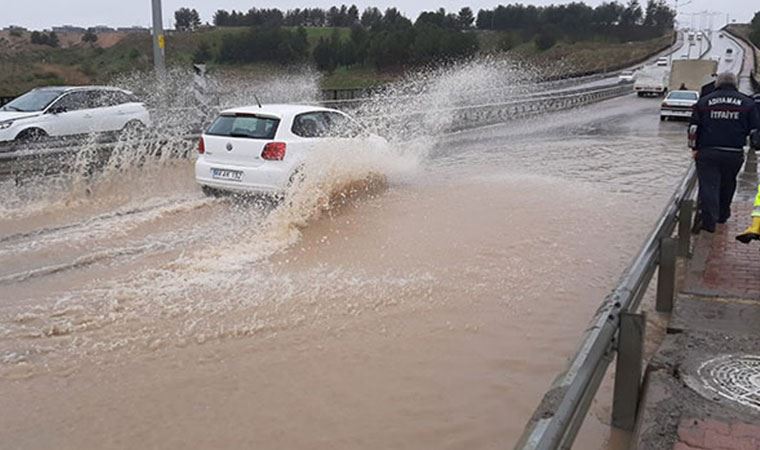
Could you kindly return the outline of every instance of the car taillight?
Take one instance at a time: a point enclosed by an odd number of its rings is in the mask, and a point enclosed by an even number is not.
[[[204,154],[205,152],[205,143],[203,137],[201,137],[199,141],[198,148],[198,153],[200,154]]]
[[[266,160],[283,160],[285,156],[286,152],[286,143],[282,142],[273,142],[265,145],[265,146],[262,152],[261,157]]]

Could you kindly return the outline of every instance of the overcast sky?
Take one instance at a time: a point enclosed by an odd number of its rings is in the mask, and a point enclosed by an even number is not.
[[[17,25],[33,29],[40,29],[66,24],[85,26],[102,25],[119,26],[150,25],[150,0],[0,0],[0,26]],[[203,21],[210,21],[214,11],[221,9],[247,10],[254,6],[259,8],[276,7],[283,10],[308,7],[329,7],[341,2],[322,0],[163,0],[164,21],[167,27],[173,26],[173,11],[184,6],[197,9],[200,13]],[[397,7],[413,20],[422,11],[444,7],[448,10],[456,11],[463,6],[469,6],[474,10],[493,7],[498,4],[517,3],[543,5],[554,3],[569,3],[564,1],[538,0],[506,1],[472,0],[468,3],[463,0],[421,0],[413,2],[396,0],[354,1],[361,11],[368,6],[376,6],[382,9],[392,6]],[[678,10],[684,13],[679,19],[687,22],[691,20],[689,13],[709,10],[721,13],[714,18],[715,25],[725,23],[726,14],[740,22],[748,22],[760,7],[758,0],[693,0]],[[586,4],[597,5],[604,0],[585,0]],[[675,0],[666,0],[672,5]],[[688,1],[680,0],[681,5]]]

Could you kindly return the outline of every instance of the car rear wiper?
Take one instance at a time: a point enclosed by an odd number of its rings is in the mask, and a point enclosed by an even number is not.
[[[238,133],[231,133],[230,132],[229,137],[249,138],[253,137],[252,136],[248,134]]]

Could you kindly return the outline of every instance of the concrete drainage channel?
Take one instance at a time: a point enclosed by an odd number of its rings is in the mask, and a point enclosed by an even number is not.
[[[736,354],[728,354],[709,359],[701,363],[691,375],[684,375],[684,381],[689,387],[706,398],[713,401],[727,401],[749,408],[760,413],[760,355]]]

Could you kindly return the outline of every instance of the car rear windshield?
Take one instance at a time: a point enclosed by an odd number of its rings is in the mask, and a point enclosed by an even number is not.
[[[280,120],[275,118],[244,114],[226,114],[218,117],[210,127],[206,133],[208,135],[257,139],[274,139]]]
[[[697,100],[699,95],[695,92],[672,91],[668,97],[669,99],[680,100]]]

